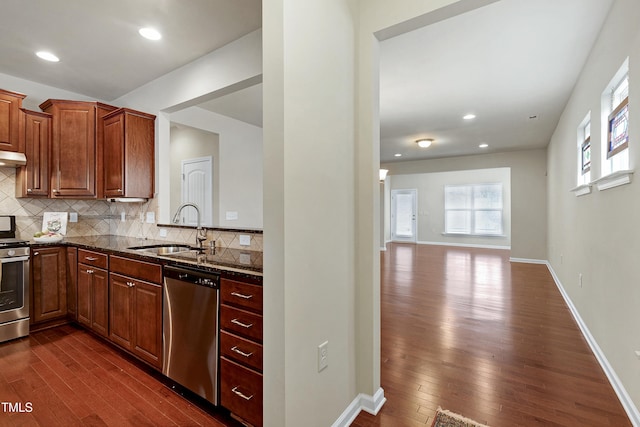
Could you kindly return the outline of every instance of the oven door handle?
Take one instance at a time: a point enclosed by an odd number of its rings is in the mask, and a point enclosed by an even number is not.
[[[29,260],[29,256],[21,256],[19,257],[14,257],[0,258],[0,263],[4,264],[5,263],[19,262],[23,261],[27,261]]]

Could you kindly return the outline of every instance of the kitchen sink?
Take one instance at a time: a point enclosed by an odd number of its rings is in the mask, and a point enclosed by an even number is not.
[[[127,248],[132,250],[150,252],[154,253],[158,255],[168,255],[178,253],[191,251],[197,249],[188,245],[172,244],[167,245],[159,245],[139,246]]]

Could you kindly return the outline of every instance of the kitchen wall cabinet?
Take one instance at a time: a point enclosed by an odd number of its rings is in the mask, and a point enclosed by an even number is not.
[[[34,247],[31,252],[31,303],[30,324],[35,325],[67,318],[67,294],[66,271],[66,251],[64,247]]]
[[[154,193],[155,157],[155,116],[150,114],[124,108],[120,108],[104,116],[104,197],[109,198],[125,197],[152,198]]]
[[[116,109],[116,107],[96,102],[88,102],[50,99],[39,105],[42,110],[52,115],[51,170],[51,198],[102,198],[104,192],[102,179],[95,179],[102,176],[103,152],[103,129],[102,120],[106,114]]]
[[[103,253],[78,249],[78,256],[77,283],[77,322],[91,329],[102,336],[108,337],[108,270],[108,256]]]
[[[262,374],[262,354],[263,324],[262,320],[263,300],[262,286],[241,281],[222,278],[220,289],[220,387],[221,405],[240,417],[255,426],[262,426],[263,379]]]
[[[27,160],[27,164],[17,169],[16,176],[16,197],[49,197],[50,181],[49,154],[51,137],[52,115],[45,113],[21,109],[21,116],[23,116],[23,131],[24,149]]]
[[[110,321],[109,336],[110,340],[158,369],[162,367],[162,265],[111,255],[110,260],[109,289],[109,317]]]
[[[27,96],[18,93],[0,89],[0,150],[16,152],[24,152],[20,136],[23,116],[19,113],[22,106],[22,100]]]

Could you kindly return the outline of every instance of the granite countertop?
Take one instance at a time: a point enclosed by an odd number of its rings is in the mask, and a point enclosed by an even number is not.
[[[187,265],[262,277],[262,252],[228,248],[207,248],[199,252],[195,250],[167,255],[159,255],[149,251],[130,249],[134,247],[161,245],[184,245],[184,242],[172,242],[161,240],[152,240],[112,235],[96,236],[66,237],[59,244],[69,244],[82,248],[100,250],[131,255],[141,259],[148,258],[158,259],[168,262]]]

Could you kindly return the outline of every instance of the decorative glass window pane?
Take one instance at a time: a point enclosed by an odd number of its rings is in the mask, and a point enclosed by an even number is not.
[[[591,162],[591,150],[590,137],[583,142],[581,149],[581,165],[582,165],[581,169],[583,174],[589,171]]]
[[[629,86],[628,79],[628,75],[626,75],[620,82],[612,91],[612,108],[614,108],[621,104],[624,99],[628,97]]]
[[[454,210],[446,212],[445,223],[446,232],[448,233],[471,234],[471,211],[464,211]]]
[[[502,211],[494,210],[489,211],[475,211],[475,234],[494,235],[498,235],[502,234]]]
[[[628,147],[628,98],[625,98],[619,106],[612,113],[609,117],[609,132],[608,141],[607,158],[608,158]]]

